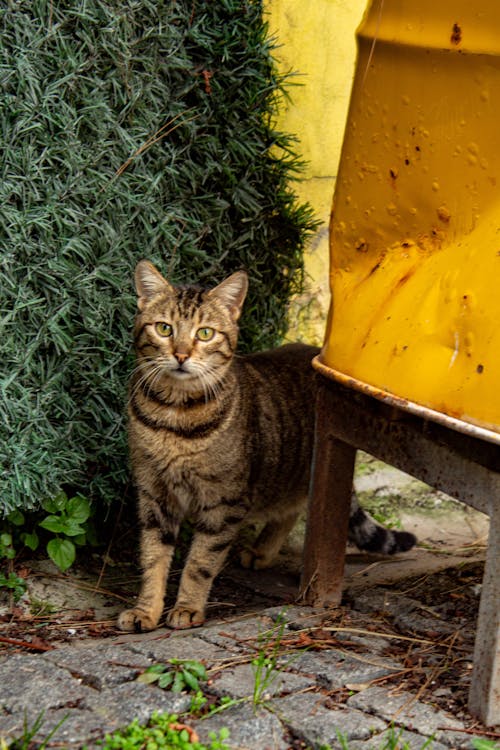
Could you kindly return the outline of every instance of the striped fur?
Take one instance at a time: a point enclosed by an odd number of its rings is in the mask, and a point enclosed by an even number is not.
[[[318,350],[301,344],[243,357],[235,355],[239,318],[247,287],[246,273],[235,273],[212,291],[191,287],[173,288],[148,261],[140,262],[135,273],[139,300],[135,329],[137,365],[131,379],[129,405],[129,437],[132,468],[137,489],[141,539],[142,585],[135,608],[121,612],[118,623],[122,630],[154,630],[161,617],[167,578],[181,521],[190,516],[194,530],[191,548],[182,574],[176,604],[167,617],[168,626],[187,627],[202,623],[209,590],[242,526],[255,521],[264,525],[253,549],[241,552],[242,564],[258,569],[271,565],[305,503],[308,488],[313,437],[315,378],[310,362]],[[353,494],[350,535],[360,548],[389,553],[410,549],[416,539],[409,533],[388,531],[374,522],[359,506]]]

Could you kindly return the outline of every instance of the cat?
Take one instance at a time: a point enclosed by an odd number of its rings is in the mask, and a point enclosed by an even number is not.
[[[294,343],[270,351],[244,356],[236,355],[238,323],[248,285],[246,272],[238,271],[211,290],[192,286],[173,287],[149,261],[140,261],[134,273],[139,306],[134,331],[137,366],[131,378],[129,400],[129,443],[132,469],[138,495],[138,510],[141,530],[140,557],[143,574],[137,604],[119,615],[118,628],[127,631],[147,631],[156,628],[162,615],[167,578],[180,525],[189,516],[193,525],[193,539],[181,577],[176,604],[167,616],[167,625],[175,629],[202,625],[209,591],[243,525],[261,521],[264,525],[252,549],[243,549],[240,562],[248,568],[260,569],[271,565],[307,500],[312,451],[316,376],[310,363],[318,348]],[[350,522],[350,538],[362,549],[387,553],[409,550],[417,540],[408,532],[386,530],[360,508],[353,493]]]

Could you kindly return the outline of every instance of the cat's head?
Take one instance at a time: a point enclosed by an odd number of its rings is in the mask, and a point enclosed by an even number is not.
[[[216,385],[222,378],[233,357],[237,341],[239,319],[248,286],[247,274],[243,271],[234,273],[214,288],[208,290],[193,286],[172,286],[151,263],[144,260],[138,263],[135,274],[135,281],[138,298],[138,311],[135,330],[136,349],[139,358],[151,363],[157,373],[171,378],[185,390]]]

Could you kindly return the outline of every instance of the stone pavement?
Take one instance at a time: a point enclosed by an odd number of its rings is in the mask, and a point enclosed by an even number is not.
[[[282,609],[274,608],[235,621],[213,622],[196,630],[176,632],[159,630],[149,634],[117,636],[104,642],[58,648],[39,655],[23,654],[4,655],[0,663],[0,739],[11,740],[21,735],[25,721],[28,727],[43,713],[43,724],[37,737],[40,741],[66,716],[47,747],[72,748],[96,748],[104,735],[130,723],[135,717],[144,724],[154,711],[180,713],[190,710],[191,695],[177,694],[135,680],[147,666],[174,658],[202,660],[209,670],[209,693],[219,699],[228,696],[238,702],[209,718],[186,717],[181,720],[194,728],[202,741],[207,741],[210,732],[226,727],[231,731],[227,744],[236,750],[285,750],[289,748],[341,748],[338,731],[348,738],[350,750],[369,750],[382,747],[392,722],[412,750],[420,750],[431,736],[434,750],[471,747],[469,735],[452,730],[464,727],[460,720],[419,700],[418,694],[391,690],[391,685],[377,684],[377,679],[402,670],[399,661],[386,657],[388,642],[383,637],[357,637],[359,648],[354,652],[339,647],[316,651],[304,649],[279,656],[271,681],[260,683],[257,706],[252,700],[257,680],[251,662],[274,627]],[[298,637],[302,628],[314,625],[314,612],[308,608],[291,606],[285,612],[286,623],[280,639]],[[357,636],[348,635],[351,643]]]

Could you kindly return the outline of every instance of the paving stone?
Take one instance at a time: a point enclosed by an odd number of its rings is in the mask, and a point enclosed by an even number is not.
[[[239,619],[228,623],[222,622],[212,626],[205,627],[199,632],[199,636],[204,640],[234,652],[241,651],[251,651],[258,647],[258,641],[259,635],[266,633],[275,626],[270,617],[251,617]]]
[[[104,691],[85,700],[84,707],[93,711],[95,716],[100,717],[106,732],[114,731],[129,724],[133,719],[137,719],[141,723],[146,723],[154,712],[179,713],[188,710],[191,704],[191,697],[186,694],[180,694],[163,690],[155,686],[134,682],[123,684]]]
[[[456,630],[456,623],[444,620],[437,611],[433,616],[433,609],[427,606],[424,610],[418,601],[403,595],[396,590],[390,590],[383,588],[374,588],[364,592],[358,592],[351,595],[353,606],[357,611],[368,613],[374,612],[392,616],[395,626],[403,632],[410,633],[420,633],[425,634],[430,632],[435,633],[448,634]]]
[[[370,738],[373,733],[384,731],[387,727],[385,722],[374,716],[369,716],[353,708],[340,707],[335,709],[325,708],[324,703],[324,697],[320,695],[311,693],[303,693],[273,700],[270,705],[272,709],[276,714],[295,734],[314,747],[328,744],[335,748],[340,748],[339,733],[345,736],[347,740],[361,740]]]
[[[315,684],[314,679],[301,675],[275,670],[268,675],[261,673],[260,681],[251,664],[243,664],[232,668],[226,668],[214,677],[210,685],[211,692],[220,697],[227,696],[238,698],[253,696],[255,686],[262,685],[260,694],[264,699],[285,692],[296,692]]]
[[[286,605],[287,606],[270,607],[262,611],[262,615],[268,616],[275,622],[280,618],[284,619],[286,623],[286,627],[292,630],[298,630],[303,628],[312,627],[320,624],[321,620],[325,618],[326,613],[324,609],[319,610],[308,606]]]
[[[12,655],[8,660],[2,663],[0,690],[0,709],[5,714],[10,714],[27,712],[27,718],[32,720],[42,712],[52,709],[62,708],[71,709],[92,694],[92,689],[82,684],[80,680],[73,677],[68,670],[60,668],[39,656],[23,655]],[[0,731],[2,728],[2,717],[0,721]]]
[[[12,716],[4,717],[0,721],[0,738],[9,739],[18,738],[22,736],[26,725],[29,731],[33,728],[36,720],[40,718],[40,727],[33,739],[37,746],[42,745],[52,731],[56,730],[50,740],[49,746],[79,750],[84,746],[90,748],[97,747],[96,742],[104,737],[103,724],[101,718],[96,716],[89,710],[72,710],[62,709],[41,711],[34,708],[25,712],[19,712]],[[35,747],[35,743],[28,746]]]
[[[360,710],[377,716],[425,736],[432,737],[437,741],[452,747],[470,747],[469,739],[466,734],[451,731],[454,728],[460,729],[464,727],[461,721],[442,711],[426,703],[415,701],[415,696],[407,692],[394,693],[381,687],[371,687],[348,699],[347,704]],[[442,727],[450,728],[444,731]]]
[[[245,704],[225,710],[206,720],[198,722],[195,726],[201,740],[207,742],[209,738],[209,733],[214,732],[218,733],[222,727],[227,727],[230,733],[227,744],[238,750],[287,750],[289,743],[284,739],[285,729],[277,717],[272,713],[264,708],[259,708],[254,712],[250,705]]]
[[[152,664],[149,659],[125,646],[107,645],[103,647],[95,648],[88,647],[79,649],[66,647],[48,652],[39,658],[51,662],[59,667],[63,667],[74,675],[79,677],[83,683],[97,690],[101,690],[107,686],[117,685],[134,680],[140,670]]]
[[[368,740],[362,741],[353,741],[349,743],[349,750],[380,750],[386,747],[395,747],[394,738],[397,738],[397,748],[407,747],[411,750],[421,750],[427,742],[429,750],[448,750],[447,746],[433,740],[429,741],[429,738],[419,734],[402,729],[395,729],[390,729],[374,736]]]
[[[173,658],[198,660],[210,665],[234,657],[234,653],[224,648],[192,635],[187,636],[176,636],[154,640],[149,640],[142,643],[138,642],[129,645],[130,649],[136,653],[148,658],[153,663],[161,663]]]
[[[375,679],[400,671],[401,665],[396,661],[377,656],[377,657],[361,655],[358,657],[345,654],[335,649],[318,652],[307,652],[301,653],[288,661],[288,667],[294,671],[314,675],[318,685],[329,689],[343,687],[350,684],[362,684],[370,682]]]
[[[336,632],[332,633],[338,641],[342,642],[344,641],[365,647],[368,652],[374,654],[386,653],[391,647],[391,640],[385,638],[375,633],[367,635],[359,635],[355,633],[343,632]]]

